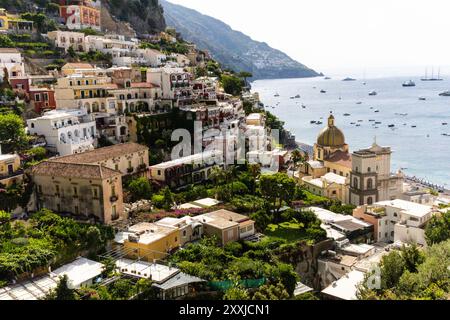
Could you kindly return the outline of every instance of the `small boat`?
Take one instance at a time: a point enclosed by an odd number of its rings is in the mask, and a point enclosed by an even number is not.
[[[315,120],[311,120],[310,123],[311,124],[316,124],[316,121]]]
[[[419,97],[418,100],[423,101],[427,100],[426,99],[425,97]]]
[[[361,84],[365,85],[368,83],[364,82]]]
[[[381,124],[383,122],[377,121],[376,120],[375,124]]]
[[[360,102],[356,102],[357,105],[361,105],[363,103],[359,101]]]
[[[407,113],[395,113],[395,115],[406,116],[409,114]]]
[[[393,124],[388,125],[389,128],[394,128],[396,126]]]
[[[279,93],[277,93],[273,96],[275,97],[279,97],[280,96]]]
[[[353,125],[356,123],[354,122],[349,123],[352,125]]]
[[[371,122],[375,122],[375,120],[374,119],[370,119],[367,121]]]
[[[444,126],[445,126],[449,124],[445,122],[441,124],[443,125]]]
[[[378,113],[380,112],[380,111],[378,109],[373,112]]]
[[[302,97],[298,94],[294,97],[297,99],[301,98]]]
[[[450,91],[445,91],[441,93],[440,92],[439,96],[450,96]]]
[[[416,125],[412,125],[411,128],[416,128],[417,126]]]
[[[374,107],[370,107],[371,110],[375,108]]]
[[[290,96],[290,99],[294,99],[296,98],[292,96],[291,98]]]
[[[410,80],[407,81],[402,84],[403,87],[415,87],[416,85],[414,81]]]
[[[317,121],[316,124],[319,125],[323,124],[323,122],[321,121]]]
[[[360,127],[361,125],[360,124],[356,124],[356,127]]]
[[[375,91],[370,91],[369,94],[369,96],[376,96],[377,94],[377,92]]]
[[[350,116],[352,114],[346,113],[342,114],[345,116]]]
[[[320,93],[326,93],[326,90],[322,90],[324,89],[320,90]]]
[[[306,107],[306,106],[302,104],[302,108],[305,109]]]
[[[358,122],[363,122],[363,120],[358,120]]]
[[[347,77],[342,80],[343,81],[356,81],[356,79],[348,77]]]
[[[323,80],[330,80],[331,78],[327,76],[323,78],[325,79]]]

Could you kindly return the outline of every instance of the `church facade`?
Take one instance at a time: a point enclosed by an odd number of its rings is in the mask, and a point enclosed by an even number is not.
[[[403,174],[400,172],[393,175],[390,171],[392,150],[388,147],[381,147],[375,143],[369,148],[356,151],[351,154],[343,133],[335,124],[335,117],[330,113],[327,125],[319,134],[313,148],[313,159],[306,162],[300,166],[299,177],[303,185],[307,186],[328,174],[333,174],[342,177],[347,191],[344,197],[338,197],[341,202],[356,205],[370,204],[378,201],[389,200],[401,197],[403,186]],[[316,194],[323,195],[328,194],[330,190],[323,190],[323,188]]]

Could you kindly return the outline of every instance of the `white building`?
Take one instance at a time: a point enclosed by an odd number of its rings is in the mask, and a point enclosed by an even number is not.
[[[352,270],[341,278],[331,284],[321,292],[331,299],[342,300],[357,300],[358,285],[361,284],[364,279],[364,273],[356,270]]]
[[[79,32],[65,31],[57,30],[53,31],[47,33],[48,38],[54,43],[55,47],[62,48],[67,52],[71,46],[75,51],[85,51],[85,37],[84,33]]]
[[[39,135],[44,136],[47,142],[47,148],[51,151],[57,153],[61,156],[82,152],[93,149],[96,142],[96,122],[83,110],[53,110],[46,113],[42,116],[38,118],[27,120],[28,130],[31,135]]]
[[[68,277],[68,287],[72,289],[76,289],[82,287],[86,287],[92,285],[94,282],[95,278],[99,277],[102,273],[105,266],[101,263],[84,258],[80,257],[71,263],[65,265],[53,271],[52,274],[58,276],[56,277],[61,277],[65,275]]]
[[[148,48],[146,49],[137,49],[136,52],[139,58],[139,59],[143,60],[146,64],[152,67],[159,67],[163,65],[167,60],[167,56],[163,53],[157,50]]]
[[[149,82],[157,85],[161,88],[162,92],[162,99],[183,100],[190,100],[192,95],[192,90],[191,81],[192,75],[181,68],[170,68],[162,67],[164,68],[149,69],[147,72],[147,82]]]
[[[21,54],[17,49],[13,48],[0,48],[0,76],[3,80],[5,67],[7,69],[9,78],[16,77],[20,77],[25,75],[24,65]]]
[[[356,209],[353,214],[354,216],[369,222],[375,225],[375,237],[376,241],[387,242],[392,242],[415,243],[426,246],[426,241],[424,231],[424,227],[434,214],[433,207],[403,200],[397,199],[396,200],[382,201],[369,206],[361,206]]]
[[[117,35],[113,35],[99,36],[90,35],[85,37],[85,47],[84,49],[86,52],[91,51],[99,51],[106,54],[111,54],[112,58],[116,58],[120,57],[129,56],[131,52],[137,49],[138,45],[138,41],[126,40],[124,36]]]

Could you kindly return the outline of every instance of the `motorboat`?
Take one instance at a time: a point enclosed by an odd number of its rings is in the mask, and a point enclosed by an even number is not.
[[[370,91],[369,94],[369,96],[376,96],[377,94],[377,92],[375,91]]]
[[[300,94],[297,94],[294,98],[298,99],[301,98]]]
[[[320,93],[326,93],[326,90],[322,90],[324,89],[320,90]]]
[[[360,102],[356,102],[357,105],[361,105],[363,103],[359,101]]]
[[[380,112],[380,111],[378,109],[373,112],[378,113]]]
[[[418,100],[423,101],[427,100],[426,99],[425,97],[419,97]]]
[[[389,128],[394,128],[396,126],[393,124],[388,125]]]
[[[410,80],[407,81],[402,84],[403,87],[415,87],[416,85],[414,81]]]
[[[275,97],[279,97],[280,96],[279,93],[277,93],[273,96]]]
[[[363,122],[363,120],[358,120],[358,122]]]
[[[310,123],[311,124],[316,124],[316,121],[315,120],[311,120]]]
[[[449,124],[445,122],[441,124],[443,125],[444,126],[445,126]]]
[[[327,76],[323,78],[325,79],[323,80],[330,80],[331,78]]]
[[[450,96],[450,91],[445,91],[441,93],[440,92],[439,96]]]
[[[323,124],[323,122],[321,121],[317,121],[316,124],[319,125]]]
[[[418,127],[415,125],[410,126],[413,128],[414,128]]]
[[[350,116],[352,114],[346,113],[342,114],[345,116]]]
[[[356,79],[349,77],[347,77],[342,80],[343,81],[356,81]]]

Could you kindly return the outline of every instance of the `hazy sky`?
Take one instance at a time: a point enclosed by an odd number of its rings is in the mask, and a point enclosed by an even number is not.
[[[450,12],[450,0],[444,0],[168,0],[222,20],[236,30],[242,31],[256,40],[266,42],[271,46],[283,51],[295,59],[319,71],[330,72],[350,69],[361,74],[365,70],[381,68],[398,68],[424,71],[425,66],[442,67],[442,73],[450,73],[450,20],[448,16]]]

